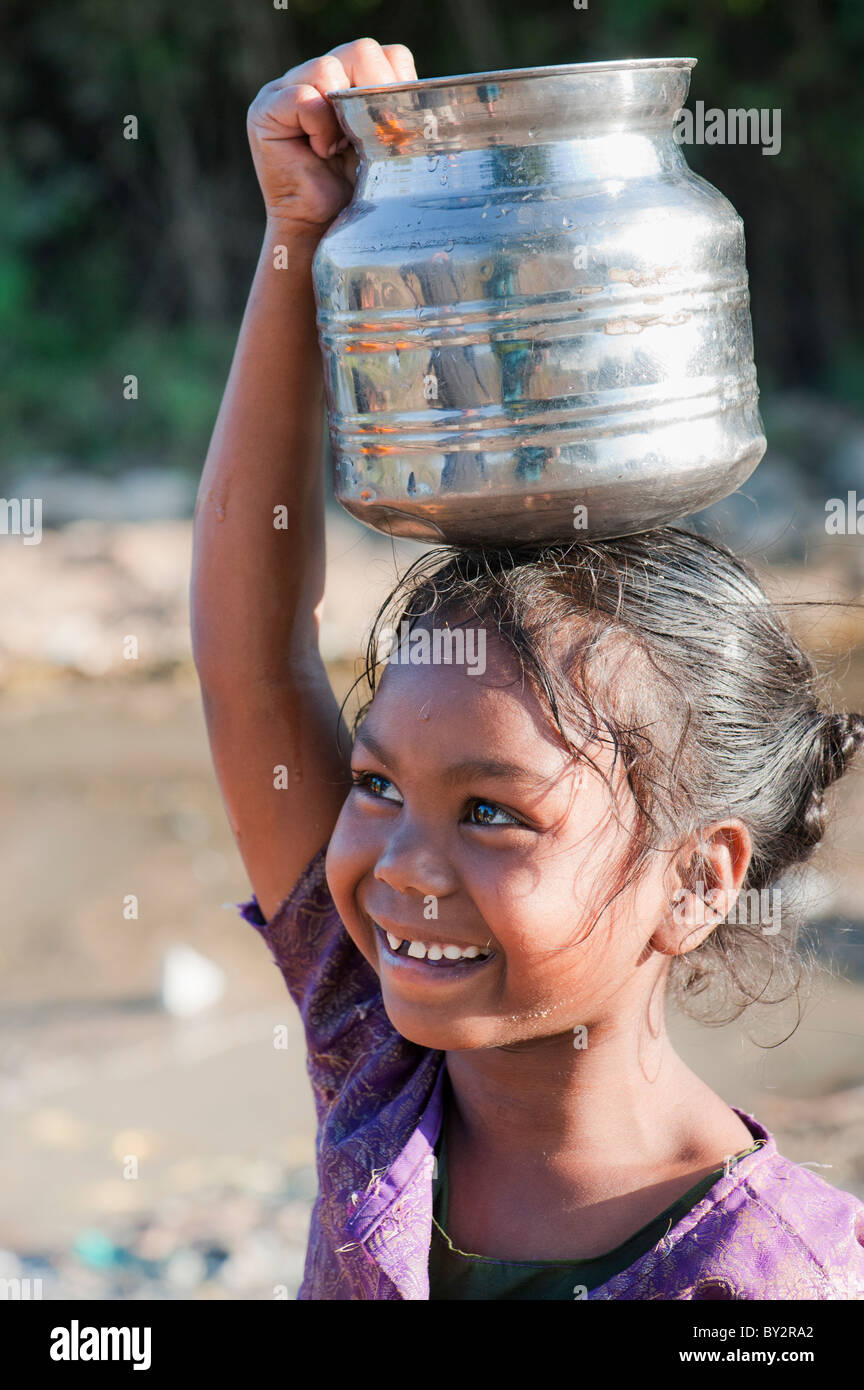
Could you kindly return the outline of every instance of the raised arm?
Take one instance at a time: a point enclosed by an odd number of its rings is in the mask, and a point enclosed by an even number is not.
[[[311,266],[318,240],[352,195],[356,159],[351,149],[330,153],[342,134],[324,91],[417,78],[408,49],[363,38],[293,69],[263,88],[248,112],[249,139],[267,213],[265,235],[228,380],[204,468],[195,511],[191,599],[193,652],[199,676],[213,759],[230,823],[262,911],[269,918],[331,833],[348,789],[348,737],[343,729],[317,643],[325,570],[322,458],[323,378],[316,328]]]

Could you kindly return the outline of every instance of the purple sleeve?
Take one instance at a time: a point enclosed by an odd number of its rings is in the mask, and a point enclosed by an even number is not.
[[[257,930],[266,943],[298,1009],[305,1029],[309,1070],[318,1104],[330,1102],[348,1070],[373,1041],[371,1036],[394,1031],[384,1011],[378,977],[349,936],[335,908],[325,877],[326,844],[318,851],[273,916],[266,922],[255,897],[237,905],[241,916]]]

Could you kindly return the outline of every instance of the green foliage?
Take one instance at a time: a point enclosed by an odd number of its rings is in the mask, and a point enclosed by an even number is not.
[[[5,365],[5,389],[0,400],[0,431],[6,444],[0,481],[7,482],[17,468],[28,463],[62,463],[111,475],[132,463],[157,463],[199,471],[233,349],[234,326],[226,324],[217,331],[199,326],[138,324],[117,334],[102,351],[78,352],[67,324],[42,314],[33,320],[19,353]],[[124,380],[129,374],[138,378],[138,399],[124,398]]]
[[[54,457],[110,472],[145,457],[199,469],[218,403],[262,231],[262,207],[246,145],[245,111],[260,86],[299,62],[362,33],[411,47],[421,76],[634,56],[696,56],[690,99],[711,106],[780,108],[783,150],[771,159],[752,147],[688,148],[687,161],[728,196],[745,219],[758,364],[762,383],[818,389],[857,403],[864,397],[864,356],[855,313],[864,281],[861,224],[864,217],[864,6],[853,0],[589,0],[588,10],[575,10],[563,0],[477,0],[408,7],[389,0],[294,0],[283,10],[263,0],[184,6],[165,0],[113,1],[7,0],[0,96],[7,118],[0,157],[0,360],[5,386],[0,405],[6,471],[28,458]],[[121,379],[130,371],[140,378],[140,400],[123,401]],[[138,140],[123,139],[123,119],[138,116]]]

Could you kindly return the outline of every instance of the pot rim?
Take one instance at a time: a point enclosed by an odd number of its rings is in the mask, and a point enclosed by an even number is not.
[[[699,60],[693,57],[674,58],[637,58],[486,71],[372,86],[351,87],[324,92],[325,98],[334,101],[372,94],[417,90],[435,87],[474,83],[480,80],[523,79],[558,74],[591,73],[601,71],[621,71],[649,68],[675,68],[692,70]]]

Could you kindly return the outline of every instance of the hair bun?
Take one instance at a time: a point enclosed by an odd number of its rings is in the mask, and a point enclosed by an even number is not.
[[[827,718],[823,740],[822,763],[822,776],[823,790],[833,784],[846,770],[849,764],[864,744],[864,715],[856,713],[834,713]]]
[[[803,828],[806,839],[812,848],[823,838],[825,828],[825,791],[842,776],[855,756],[864,745],[864,715],[856,713],[835,713],[826,717],[822,727],[821,756],[813,788],[803,816]]]

